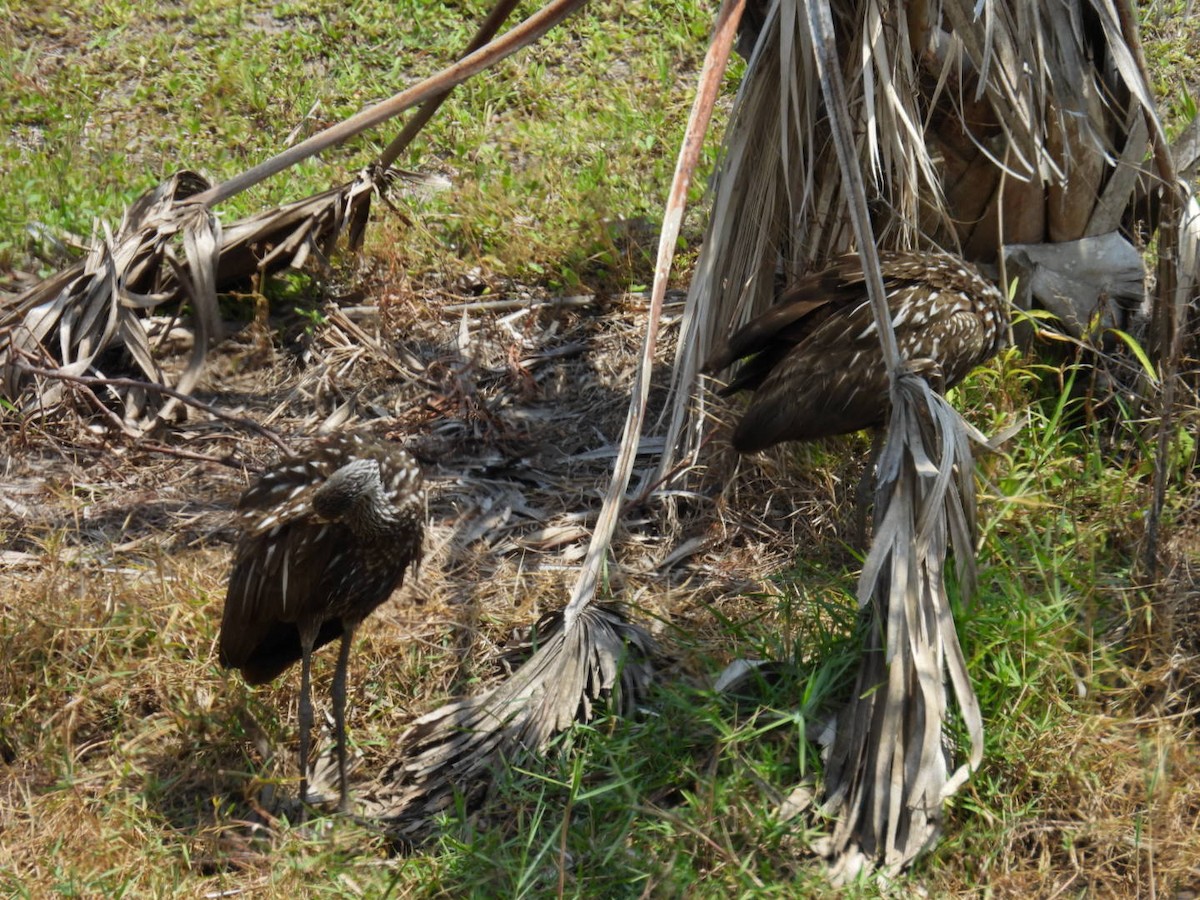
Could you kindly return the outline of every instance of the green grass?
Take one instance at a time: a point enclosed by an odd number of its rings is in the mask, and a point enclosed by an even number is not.
[[[242,889],[255,896],[677,897],[876,896],[873,886],[830,889],[807,847],[821,824],[777,815],[783,798],[821,773],[820,751],[806,736],[849,691],[856,662],[854,568],[844,547],[805,545],[768,592],[725,605],[698,601],[706,630],[667,632],[683,674],[715,673],[734,656],[784,661],[776,675],[736,699],[699,688],[699,678],[668,680],[634,721],[603,716],[560,737],[543,759],[500,773],[483,808],[448,812],[431,846],[400,855],[368,827],[337,819],[254,832],[241,821],[264,787],[287,792],[295,723],[293,683],[252,691],[220,672],[213,649],[228,557],[228,535],[126,545],[123,521],[98,521],[95,510],[117,502],[131,515],[153,498],[118,457],[46,463],[62,514],[57,528],[31,536],[20,521],[0,519],[0,545],[36,552],[46,563],[0,584],[0,896],[195,897]],[[987,744],[984,766],[951,804],[945,840],[899,885],[939,896],[1129,896],[1153,883],[1181,889],[1196,881],[1200,762],[1193,743],[1200,627],[1171,603],[1196,588],[1181,576],[1143,591],[1132,589],[1152,474],[1138,430],[1106,426],[1059,384],[1072,376],[1011,350],[955,391],[958,402],[982,429],[993,432],[1027,409],[1030,425],[997,455],[982,458],[980,593],[959,611],[960,632],[983,711]],[[210,1],[150,7],[125,0],[44,6],[0,0],[0,268],[49,273],[60,260],[30,226],[85,236],[170,172],[188,166],[224,180],[275,153],[295,130],[300,138],[393,93],[454,57],[489,4]],[[476,267],[485,283],[510,277],[558,291],[613,289],[648,282],[655,220],[661,209],[712,12],[707,4],[606,2],[457,92],[415,145],[405,167],[449,175],[451,190],[403,202],[412,226],[376,206],[367,257],[389,273],[451,285]],[[371,763],[388,756],[400,727],[440,700],[453,639],[441,635],[432,646],[368,635],[351,681],[363,702],[350,737]],[[356,139],[233,200],[220,210],[226,221],[345,181],[378,152],[399,124]],[[1196,552],[1196,488],[1180,476],[1169,494],[1167,528],[1176,561]],[[302,277],[274,285],[272,297],[321,328],[314,283]],[[840,446],[798,453],[821,481],[853,483]],[[1172,32],[1158,59],[1174,60],[1187,41]],[[39,449],[12,428],[5,445],[33,454]],[[693,248],[703,219],[693,214],[684,235]]]
[[[98,219],[116,220],[125,204],[178,168],[196,168],[222,181],[281,151],[289,137],[303,138],[393,94],[455,59],[490,4],[339,4],[324,2],[274,4],[216,0],[152,13],[125,2],[36,8],[20,3],[0,3],[0,84],[0,126],[11,139],[0,144],[0,266],[27,260],[30,223],[89,237]],[[627,248],[622,223],[654,218],[662,205],[690,100],[685,88],[698,70],[710,15],[696,4],[633,2],[602,5],[551,33],[536,49],[510,58],[455,92],[400,165],[449,175],[455,187],[423,203],[413,231],[394,220],[377,230],[410,269],[485,269],[568,287],[648,270],[643,248]],[[219,212],[228,220],[341,183],[372,160],[400,127],[395,121],[303,164],[228,202]],[[519,16],[537,8],[526,2]]]

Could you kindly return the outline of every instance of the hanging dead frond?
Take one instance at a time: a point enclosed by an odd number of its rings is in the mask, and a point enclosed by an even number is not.
[[[397,839],[408,842],[420,839],[441,813],[451,810],[457,795],[476,797],[487,784],[495,766],[544,749],[550,738],[576,721],[590,721],[598,705],[614,700],[621,715],[632,715],[652,680],[652,641],[648,634],[613,608],[592,603],[569,625],[560,612],[546,618],[538,626],[532,654],[503,684],[480,696],[452,703],[418,719],[400,741],[398,757],[360,792],[362,814],[383,824]]]
[[[946,550],[952,543],[963,593],[968,597],[974,589],[975,520],[974,467],[967,438],[957,413],[914,368],[940,381],[941,373],[924,360],[902,359],[883,284],[860,169],[855,153],[829,3],[809,0],[807,22],[847,201],[847,212],[858,243],[878,337],[889,376],[891,412],[876,470],[875,533],[860,580],[859,603],[866,608],[867,639],[853,696],[838,717],[837,733],[826,771],[824,809],[838,818],[826,852],[836,875],[855,874],[864,866],[894,873],[909,864],[936,839],[944,800],[954,793],[982,758],[982,720],[961,652],[945,585]],[[949,713],[945,680],[948,671],[971,739],[970,767],[960,768],[951,778],[943,744]]]
[[[880,247],[900,249],[933,245],[957,251],[970,261],[992,263],[1004,244],[1038,245],[1105,236],[1144,220],[1149,230],[1178,219],[1179,211],[1159,207],[1147,156],[1161,134],[1150,91],[1125,32],[1133,14],[1126,0],[1041,4],[949,0],[936,4],[902,4],[880,0],[835,4],[834,20],[847,87],[844,112],[854,124],[854,148],[864,180],[872,227]],[[829,132],[829,111],[817,88],[816,70],[799,0],[762,0],[758,5],[762,23],[732,114],[719,172],[714,180],[712,214],[685,310],[670,392],[667,447],[657,474],[665,478],[702,443],[706,416],[698,369],[718,335],[728,333],[766,309],[778,281],[819,267],[852,246],[846,195]]]
[[[941,380],[935,363],[901,358],[893,321],[879,265],[877,240],[893,247],[918,240],[922,223],[955,234],[950,200],[942,198],[940,175],[931,159],[916,107],[905,106],[921,96],[916,78],[897,96],[892,52],[903,58],[911,51],[904,42],[880,42],[881,7],[868,2],[834,17],[828,2],[774,2],[750,66],[781,67],[774,107],[765,96],[752,104],[753,70],[740,98],[779,135],[768,152],[761,133],[730,138],[730,157],[759,154],[758,171],[727,167],[720,178],[735,176],[732,188],[719,181],[712,230],[760,226],[726,245],[708,245],[689,302],[690,319],[677,361],[677,387],[690,378],[688,354],[707,351],[715,328],[729,328],[753,313],[760,298],[773,297],[776,267],[791,275],[854,240],[874,324],[854,332],[877,339],[890,383],[890,421],[877,473],[876,530],[860,591],[868,640],[854,699],[840,717],[827,773],[825,810],[839,818],[825,850],[837,872],[877,866],[893,872],[909,864],[935,838],[944,802],[981,759],[983,727],[954,628],[943,573],[949,544],[953,543],[965,594],[972,588],[975,547],[973,465],[964,428],[955,413],[915,370]],[[948,673],[971,738],[970,765],[951,774],[943,743],[950,706],[945,680]],[[843,78],[845,36],[864,52],[851,95]],[[677,404],[668,447],[695,437],[683,427],[690,412]],[[776,206],[746,211],[747,198]],[[931,223],[922,198],[929,198],[936,213]]]
[[[664,476],[701,444],[705,417],[698,376],[718,334],[727,334],[765,309],[773,298],[779,274],[791,277],[818,267],[853,248],[853,234],[845,215],[846,195],[832,145],[803,4],[797,0],[771,1],[736,98],[713,191],[713,204],[705,239],[690,288],[671,382],[671,416],[659,476]],[[862,47],[860,78],[853,79],[846,113],[857,122],[855,149],[870,180],[878,214],[874,222],[881,244],[905,249],[917,245],[921,222],[932,218],[950,228],[952,221],[938,169],[923,140],[925,112],[921,105],[913,46],[904,40],[905,19],[880,3],[839,4],[838,28],[849,37],[843,47]],[[899,40],[889,42],[882,37],[899,29]]]
[[[837,717],[835,737],[827,754],[824,811],[838,818],[833,833],[821,850],[833,861],[835,874],[849,878],[880,863],[884,873],[895,874],[933,843],[938,833],[944,803],[981,762],[983,749],[982,718],[957,636],[944,576],[948,548],[953,548],[961,594],[969,598],[975,583],[975,506],[974,469],[969,440],[956,411],[920,377],[908,373],[900,376],[887,437],[878,465],[875,537],[858,585],[866,645],[851,699]],[[947,676],[970,742],[967,762],[955,768],[944,727],[951,710]]]

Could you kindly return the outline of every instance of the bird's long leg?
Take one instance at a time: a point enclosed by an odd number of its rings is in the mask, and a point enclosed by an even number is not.
[[[310,627],[300,627],[300,638],[302,655],[301,666],[301,693],[299,701],[300,739],[299,761],[301,778],[300,783],[301,817],[305,815],[304,806],[308,801],[308,764],[311,732],[313,721],[313,713],[311,699],[311,659],[318,629]]]
[[[332,688],[334,711],[340,794],[339,811],[344,814],[350,813],[349,789],[347,777],[347,759],[345,729],[346,687],[348,664],[353,635],[355,628],[354,624],[345,622]]]

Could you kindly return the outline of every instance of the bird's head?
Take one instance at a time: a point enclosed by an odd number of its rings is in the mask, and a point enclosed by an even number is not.
[[[364,503],[368,505],[380,502],[383,489],[381,479],[379,461],[369,458],[358,458],[336,470],[313,494],[312,505],[315,512],[322,518],[332,521],[337,521],[360,515]]]

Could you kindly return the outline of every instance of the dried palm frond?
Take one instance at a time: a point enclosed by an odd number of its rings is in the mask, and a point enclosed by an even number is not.
[[[949,546],[953,548],[962,596],[969,597],[975,582],[975,506],[974,469],[969,440],[956,411],[920,377],[906,373],[899,378],[887,439],[879,460],[875,537],[858,585],[865,632],[864,653],[849,703],[840,711],[826,765],[824,811],[839,818],[827,843],[819,848],[834,861],[835,874],[852,878],[860,868],[882,864],[882,871],[893,875],[931,845],[938,835],[944,801],[958,789],[983,758],[983,722],[957,635],[943,575]],[[971,744],[967,764],[953,768],[943,729],[951,708],[946,673]]]
[[[875,279],[875,242],[893,248],[934,244],[955,247],[969,259],[990,261],[1013,239],[1031,245],[1089,238],[1069,280],[1089,310],[1115,279],[1140,283],[1141,266],[1097,267],[1091,256],[1121,240],[1113,232],[1130,218],[1149,147],[1165,148],[1131,30],[1132,10],[1123,0],[1057,4],[947,1],[904,5],[876,0],[837,4],[837,21],[827,2],[771,1],[736,103],[707,237],[689,297],[676,360],[667,447],[658,472],[666,476],[701,443],[705,415],[695,373],[718,335],[757,315],[773,297],[778,274],[796,275],[857,241],[892,379],[892,418],[879,471],[876,538],[861,581],[868,646],[854,698],[841,716],[827,774],[827,810],[840,818],[826,849],[842,874],[864,864],[895,871],[909,862],[935,837],[942,804],[981,759],[982,725],[955,633],[942,575],[948,543],[954,547],[965,594],[970,590],[974,552],[972,466],[962,423],[936,393],[901,366]],[[947,673],[970,737],[968,764],[951,773],[942,729],[949,709]],[[1159,173],[1173,186],[1174,179],[1160,160]],[[1177,213],[1163,212],[1168,227]]]
[[[1071,241],[1126,229],[1145,213],[1148,182],[1173,187],[1175,179],[1145,160],[1162,133],[1149,88],[1136,59],[1132,10],[1126,0],[1041,4],[995,0],[948,0],[935,4],[860,0],[835,5],[835,22],[858,163],[866,182],[871,223],[879,245],[893,250],[933,245],[955,250],[973,262],[997,261],[1002,245]],[[657,474],[665,478],[702,443],[706,415],[698,371],[717,335],[731,332],[770,304],[778,275],[800,275],[850,248],[854,236],[845,213],[848,200],[829,134],[829,111],[817,88],[816,70],[800,0],[759,0],[762,24],[735,103],[713,192],[713,209],[685,311],[671,385],[667,447]],[[1178,219],[1178,206],[1153,208],[1149,228]]]
[[[818,85],[815,59],[800,0],[773,0],[747,67],[726,133],[724,153],[713,189],[713,206],[704,243],[690,289],[671,383],[672,411],[660,476],[672,471],[679,456],[686,457],[700,444],[705,416],[698,375],[718,333],[727,333],[765,309],[773,297],[778,273],[799,274],[851,249],[853,235],[845,215],[846,201],[836,157],[828,140],[828,119]],[[911,52],[897,52],[893,61],[880,35],[883,6],[873,3],[839,5],[841,32],[853,35],[843,46],[869,48],[861,78],[853,79],[849,110],[860,121],[855,144],[864,169],[870,171],[881,214],[875,218],[881,241],[897,249],[916,245],[922,200],[947,224],[951,220],[935,165],[921,138],[924,113],[916,104],[920,93],[913,89],[918,77]]]
[[[559,612],[538,625],[535,651],[508,679],[487,693],[446,705],[416,720],[401,739],[397,758],[360,792],[362,814],[382,823],[395,838],[408,842],[421,838],[438,814],[452,809],[457,794],[473,798],[486,786],[495,766],[543,749],[550,738],[576,721],[589,721],[598,705],[613,700],[621,714],[630,716],[652,680],[652,641],[643,629],[628,622],[619,610],[593,603],[570,625]]]
[[[517,750],[535,751],[578,717],[587,720],[597,684],[607,691],[622,659],[633,647],[639,659],[647,659],[652,642],[646,633],[595,602],[599,580],[625,499],[639,444],[669,273],[687,196],[745,0],[724,0],[717,17],[665,210],[645,337],[614,469],[578,579],[552,639],[497,688],[478,698],[454,702],[422,718],[402,744],[399,757],[385,772],[376,788],[378,816],[401,823],[400,832],[416,828],[432,812],[446,807],[455,791],[472,795],[481,776],[501,758]],[[624,707],[631,710],[649,682],[650,668],[642,663],[632,670],[622,681]]]
[[[975,519],[974,468],[966,433],[955,410],[912,370],[919,362],[901,359],[882,280],[847,108],[829,3],[809,0],[807,18],[822,94],[830,113],[831,133],[846,195],[848,217],[855,232],[879,338],[890,381],[891,413],[876,471],[876,529],[860,580],[859,601],[866,609],[867,641],[853,696],[838,718],[837,735],[826,769],[824,810],[839,818],[826,850],[836,877],[880,864],[886,874],[909,865],[936,838],[944,800],[954,793],[982,758],[982,719],[961,652],[944,580],[947,546],[952,542],[964,595],[974,589]],[[943,743],[948,714],[945,675],[948,670],[971,740],[970,764],[950,776]]]
[[[115,235],[107,232],[83,260],[21,294],[0,323],[0,367],[5,395],[27,413],[52,411],[62,402],[69,388],[59,380],[44,384],[33,379],[34,393],[24,390],[32,382],[23,371],[23,363],[72,375],[93,373],[103,378],[108,367],[101,357],[113,348],[123,349],[148,383],[163,383],[163,375],[154,357],[142,313],[179,294],[193,305],[196,336],[188,365],[176,384],[177,391],[189,392],[201,374],[208,341],[216,337],[220,321],[216,305],[216,267],[222,236],[219,222],[209,209],[185,202],[210,186],[201,175],[181,171],[132,203]],[[177,400],[160,403],[160,397],[132,387],[118,398],[126,427],[148,426],[169,414]],[[183,260],[176,248],[183,244]]]
[[[353,181],[304,200],[251,216],[222,230],[212,207],[294,164],[423,102],[427,107],[417,119],[422,124],[454,85],[533,42],[586,1],[554,0],[529,19],[435,75],[215,187],[193,172],[180,172],[132,203],[116,235],[105,234],[84,260],[30,288],[0,313],[0,375],[5,397],[28,414],[52,414],[60,410],[68,389],[65,383],[28,378],[22,363],[75,376],[87,374],[102,378],[114,367],[139,372],[147,386],[112,390],[111,402],[121,410],[124,427],[135,434],[151,429],[177,408],[177,400],[163,398],[153,387],[167,383],[155,359],[145,321],[146,314],[164,304],[191,303],[195,334],[191,358],[173,390],[188,393],[199,379],[210,342],[218,337],[217,290],[222,286],[247,274],[301,266],[311,251],[328,252],[348,223],[352,246],[360,241],[372,195],[384,193],[397,172],[384,163],[368,168]],[[497,29],[512,8],[509,0],[502,0],[471,45],[475,47]],[[403,148],[398,139],[385,153],[387,163]],[[410,126],[401,136],[406,143],[416,131]]]

